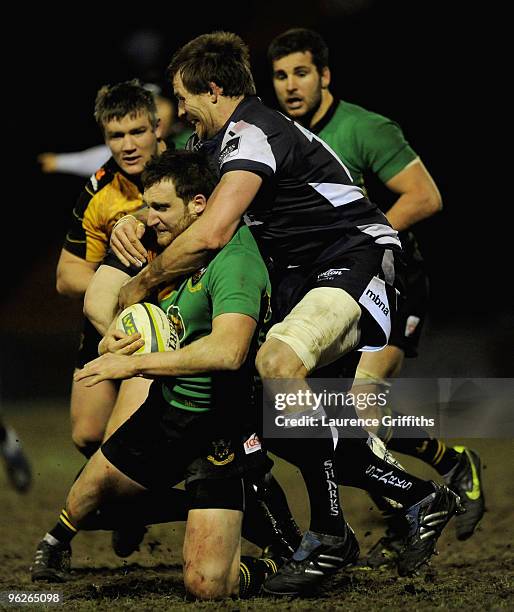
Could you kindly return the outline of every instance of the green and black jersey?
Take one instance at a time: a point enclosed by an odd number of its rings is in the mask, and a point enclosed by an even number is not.
[[[235,372],[218,372],[195,376],[165,377],[158,379],[163,387],[164,397],[171,406],[191,411],[204,412],[216,407],[219,400],[233,399],[239,392],[247,405],[248,399],[245,394],[250,393],[254,374],[254,358],[259,339],[259,333],[265,333],[265,328],[271,317],[270,300],[270,284],[268,272],[252,234],[247,226],[242,226],[228,243],[208,265],[178,284],[172,289],[164,289],[159,292],[156,300],[176,327],[181,348],[211,333],[213,319],[224,313],[240,313],[251,317],[258,323],[253,346],[243,367]],[[133,267],[127,270],[110,251],[105,263],[134,275],[140,270]]]
[[[241,227],[231,240],[206,267],[200,270],[183,282],[175,289],[159,297],[159,304],[176,326],[182,348],[212,332],[212,319],[222,314],[229,313],[246,314],[254,319],[260,327],[269,316],[270,288],[267,270],[249,228]],[[208,411],[214,403],[213,390],[213,381],[214,374],[171,378],[162,380],[164,397],[172,406],[193,411]],[[238,377],[251,376],[254,358],[250,353],[248,360],[249,368],[244,367],[238,373]],[[232,393],[235,389],[225,389],[226,394]]]
[[[384,184],[419,157],[407,141],[399,125],[391,119],[354,104],[339,100],[335,100],[324,116],[311,130],[335,152],[346,166],[356,184],[366,193],[365,174],[371,173],[379,178]],[[422,258],[415,237],[409,229],[399,234],[402,244],[405,259],[421,262]]]
[[[323,118],[311,130],[332,148],[348,169],[355,183],[364,188],[364,174],[369,171],[376,175],[384,184],[418,157],[407,141],[399,125],[390,119],[379,114],[367,110],[357,105],[340,100],[334,102]]]

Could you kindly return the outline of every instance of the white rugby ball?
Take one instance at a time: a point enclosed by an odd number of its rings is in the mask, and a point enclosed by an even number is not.
[[[116,327],[128,335],[140,333],[145,342],[144,346],[134,352],[137,354],[174,350],[179,347],[179,342],[178,335],[174,326],[162,309],[156,305],[151,303],[144,302],[132,305],[124,309],[118,317]]]

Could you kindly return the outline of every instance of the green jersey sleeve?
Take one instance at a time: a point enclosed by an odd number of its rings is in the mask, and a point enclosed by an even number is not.
[[[212,305],[212,318],[225,313],[238,313],[247,315],[259,322],[261,314],[261,302],[269,291],[269,279],[267,270],[256,245],[247,228],[242,228],[229,244],[224,247],[211,264],[208,282],[208,288]],[[244,237],[237,236],[242,231]],[[246,231],[251,241],[247,239]]]
[[[411,148],[398,124],[387,118],[375,113],[369,113],[356,120],[354,127],[354,135],[356,147],[362,157],[363,167],[371,170],[381,181],[385,183],[401,171],[410,163],[418,157],[415,151]]]

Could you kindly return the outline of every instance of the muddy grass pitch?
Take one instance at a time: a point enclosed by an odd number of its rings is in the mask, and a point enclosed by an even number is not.
[[[485,468],[484,472],[487,512],[476,534],[468,541],[460,542],[455,539],[453,525],[448,526],[438,544],[439,554],[427,569],[414,578],[401,578],[391,571],[355,571],[333,577],[314,598],[296,600],[263,598],[240,601],[198,603],[186,601],[181,576],[181,548],[184,529],[183,522],[151,527],[139,552],[124,560],[118,558],[111,549],[109,532],[80,533],[73,542],[73,581],[62,585],[33,585],[28,570],[37,542],[56,521],[67,491],[82,462],[69,437],[69,422],[66,404],[60,401],[51,405],[47,403],[3,407],[6,418],[18,431],[34,468],[34,485],[26,495],[18,495],[9,488],[4,474],[0,471],[0,592],[25,591],[59,591],[63,594],[64,604],[51,606],[75,611],[98,610],[158,611],[163,610],[343,610],[491,610],[514,609],[514,480],[512,476],[514,461],[514,445],[512,440],[462,440],[481,454]],[[342,491],[345,514],[355,530],[363,552],[367,551],[383,533],[383,524],[366,494],[345,487]],[[307,527],[308,512],[304,487],[294,469],[287,464],[277,461],[275,473],[288,495],[292,509],[301,527]],[[422,477],[437,479],[433,470],[415,460],[401,456],[402,463]],[[259,554],[254,546],[243,541],[244,554]],[[49,605],[22,605],[23,609],[41,609]],[[0,609],[13,609],[14,606],[0,603]]]

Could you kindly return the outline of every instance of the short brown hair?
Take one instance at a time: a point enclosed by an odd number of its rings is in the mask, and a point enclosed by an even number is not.
[[[153,157],[146,165],[141,177],[143,188],[148,189],[164,180],[172,180],[177,196],[186,203],[192,199],[198,194],[203,194],[206,198],[210,196],[218,181],[216,173],[209,159],[204,153],[185,150],[166,150],[159,156]]]
[[[274,61],[293,53],[311,51],[313,62],[320,74],[324,68],[329,65],[329,50],[327,45],[324,40],[318,32],[305,28],[293,28],[282,33],[273,39],[268,48],[267,54],[271,67]]]
[[[203,34],[192,40],[176,52],[173,56],[166,72],[168,78],[172,81],[177,73],[181,76],[184,85],[193,95],[209,92],[209,83],[213,82],[223,89],[223,96],[234,97],[253,95],[256,93],[254,80],[251,72],[249,51],[248,47],[240,37],[230,32],[217,31],[207,34]]]
[[[113,120],[119,120],[128,115],[134,117],[142,113],[147,113],[154,129],[157,125],[158,119],[154,95],[149,90],[144,87],[138,79],[134,79],[112,85],[105,85],[100,88],[96,95],[94,115],[96,122],[103,131],[105,124]]]

